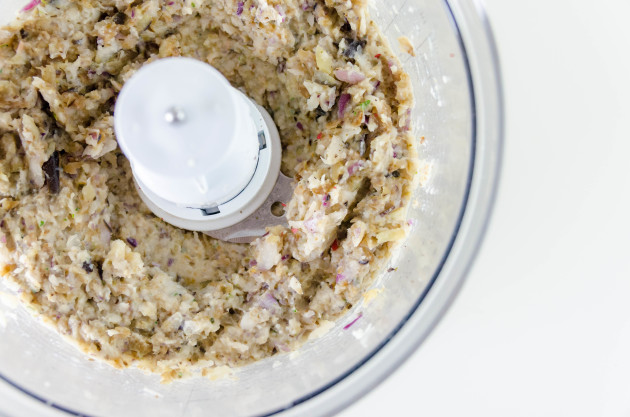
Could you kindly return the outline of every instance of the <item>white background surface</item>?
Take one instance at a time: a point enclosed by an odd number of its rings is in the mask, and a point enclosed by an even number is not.
[[[341,413],[341,417],[390,416],[630,416],[630,162],[630,1],[626,0],[486,0],[487,11],[497,39],[503,72],[507,112],[507,129],[503,172],[496,209],[483,248],[457,300],[431,336],[401,369],[365,398]]]

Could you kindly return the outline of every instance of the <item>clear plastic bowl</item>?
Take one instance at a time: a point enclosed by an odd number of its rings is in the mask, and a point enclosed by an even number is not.
[[[501,155],[502,109],[498,66],[490,31],[482,7],[472,0],[373,0],[371,8],[372,16],[380,25],[412,79],[416,100],[414,134],[425,138],[420,145],[420,153],[430,170],[426,185],[418,190],[411,215],[416,224],[411,235],[392,265],[398,268],[378,279],[373,286],[384,290],[368,305],[358,305],[324,337],[309,342],[296,353],[279,355],[235,371],[232,378],[216,381],[198,378],[162,385],[157,376],[147,375],[137,370],[119,370],[90,359],[32,317],[8,295],[0,296],[0,416],[48,416],[71,415],[100,416],[203,416],[330,415],[362,396],[386,377],[407,358],[429,333],[454,297],[480,244],[493,202]],[[4,0],[0,6],[0,20],[9,20],[26,0]],[[406,35],[415,47],[415,59],[401,51],[396,38]],[[360,314],[364,315],[348,329],[343,329]]]

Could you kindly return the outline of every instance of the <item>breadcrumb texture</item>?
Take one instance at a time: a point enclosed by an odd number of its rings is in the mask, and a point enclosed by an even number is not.
[[[21,301],[34,313],[89,354],[118,367],[135,366],[161,375],[165,381],[200,373],[211,377],[217,369],[240,366],[295,348],[328,327],[359,300],[407,232],[406,215],[417,172],[417,155],[410,131],[412,96],[409,80],[375,24],[370,20],[363,0],[171,0],[47,0],[24,12],[14,23],[0,31],[0,279],[20,294]],[[151,213],[136,194],[129,165],[117,145],[112,122],[116,98],[124,83],[145,63],[169,56],[189,56],[213,65],[235,85],[271,112],[280,132],[284,149],[281,169],[295,180],[295,194],[286,207],[290,228],[276,227],[250,245],[230,244],[171,226]]]

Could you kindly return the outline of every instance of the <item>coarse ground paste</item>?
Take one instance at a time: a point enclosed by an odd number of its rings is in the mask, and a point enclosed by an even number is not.
[[[29,2],[19,19],[0,33],[0,280],[20,293],[21,300],[36,314],[91,355],[119,367],[134,366],[161,374],[164,380],[241,365],[295,349],[317,329],[330,324],[357,302],[407,233],[406,213],[417,178],[417,154],[410,130],[411,84],[375,24],[368,18],[365,0],[46,0]],[[145,63],[169,56],[190,56],[215,66],[235,86],[269,110],[280,131],[283,147],[282,171],[295,179],[295,193],[286,208],[290,228],[276,227],[250,245],[230,244],[171,226],[151,213],[136,194],[129,164],[117,146],[112,123],[116,97],[125,82]]]

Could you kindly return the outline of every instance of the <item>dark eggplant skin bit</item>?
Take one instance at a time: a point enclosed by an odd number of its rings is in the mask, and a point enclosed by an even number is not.
[[[45,162],[42,167],[46,178],[46,182],[48,186],[50,193],[54,194],[58,193],[60,189],[59,166],[59,152],[55,151],[51,156],[48,161]]]

